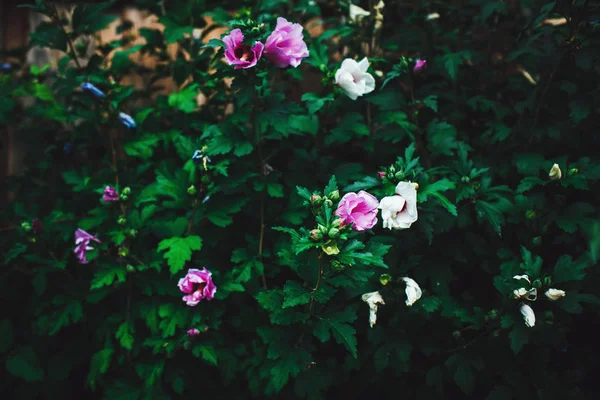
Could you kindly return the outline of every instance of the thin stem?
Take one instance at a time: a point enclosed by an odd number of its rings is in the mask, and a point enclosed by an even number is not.
[[[321,280],[322,274],[323,276],[323,264],[324,258],[322,252],[319,257],[320,260],[319,265],[319,272],[317,282],[315,288],[312,290],[314,291],[318,290]]]
[[[260,227],[259,242],[258,255],[262,263],[263,244],[265,223],[264,222],[264,197],[261,197],[260,212]],[[267,291],[267,286],[266,277],[264,273],[264,263],[263,265],[263,273],[261,277],[262,281],[263,288]]]
[[[67,44],[72,54],[72,57],[76,64],[79,69],[83,68],[82,67],[78,59],[73,42],[61,23],[59,14],[58,9],[54,3],[52,7],[54,13],[53,18],[57,26],[62,32],[66,36]]]

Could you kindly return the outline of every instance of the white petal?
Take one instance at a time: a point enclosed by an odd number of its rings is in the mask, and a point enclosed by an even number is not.
[[[369,305],[370,309],[369,319],[369,323],[371,328],[376,324],[377,316],[378,304],[385,304],[383,299],[378,291],[376,292],[372,292],[363,294],[361,298],[365,302]]]
[[[520,288],[513,291],[513,295],[515,299],[518,299],[523,297],[528,293],[527,289],[523,288]]]
[[[522,315],[525,322],[526,326],[531,327],[535,326],[536,318],[533,310],[529,305],[525,304],[524,304],[520,306],[520,311]]]
[[[418,284],[413,279],[406,277],[402,278],[406,284],[405,292],[407,296],[406,305],[411,307],[416,301],[420,299],[422,295],[422,291]]]
[[[357,65],[360,71],[364,73],[367,71],[370,64],[367,57],[364,57],[361,61],[357,63]]]
[[[357,86],[352,75],[350,73],[343,71],[339,76],[339,80],[338,84],[342,89],[352,100],[356,100],[358,96],[362,96],[362,92]]]
[[[370,12],[367,11],[360,7],[353,4],[351,4],[349,8],[349,15],[351,20],[356,22],[358,20],[362,19],[362,18],[370,15]]]
[[[365,86],[364,89],[364,94],[366,94],[372,92],[375,88],[375,81],[374,77],[370,74],[366,72],[364,79]]]
[[[545,292],[545,295],[549,300],[554,301],[558,300],[563,297],[566,296],[566,292],[562,290],[551,288]]]
[[[530,278],[526,275],[516,275],[512,278],[518,280],[524,279],[529,283],[531,283]]]

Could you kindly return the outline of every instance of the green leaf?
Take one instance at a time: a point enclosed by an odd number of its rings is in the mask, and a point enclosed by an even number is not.
[[[157,250],[159,252],[169,249],[164,255],[164,257],[170,267],[171,274],[175,274],[181,270],[182,270],[186,262],[191,260],[192,251],[197,251],[201,249],[202,245],[202,240],[199,236],[191,235],[193,236],[181,237],[174,237],[162,240],[159,244]]]
[[[590,260],[585,257],[582,257],[575,262],[570,255],[562,255],[555,265],[552,277],[552,284],[570,281],[577,281],[582,280],[585,276],[585,269],[591,265]]]
[[[0,321],[0,354],[4,353],[12,347],[13,341],[13,326],[11,321],[7,319]]]
[[[44,379],[44,372],[40,364],[40,362],[34,350],[31,346],[23,346],[18,348],[7,357],[5,366],[9,373],[28,382],[41,381]]]
[[[337,183],[336,178],[333,174],[324,190],[324,194],[327,196],[329,196],[331,192],[338,190],[338,186]]]
[[[536,278],[540,276],[541,269],[543,262],[542,258],[539,256],[533,256],[529,250],[522,246],[521,249],[521,253],[523,261],[520,265],[521,268],[528,276]]]
[[[377,186],[381,184],[380,180],[374,177],[366,176],[366,177],[349,185],[343,189],[346,192],[356,192],[362,190],[367,190]]]
[[[334,96],[331,92],[327,97],[321,97],[314,93],[304,93],[301,98],[302,101],[307,103],[308,111],[310,115],[317,113],[325,104],[334,100]]]
[[[514,353],[517,354],[520,352],[524,345],[528,343],[529,339],[529,334],[528,330],[532,328],[527,327],[524,323],[516,323],[513,327],[509,336],[511,340],[511,347]]]
[[[202,356],[202,358],[210,364],[217,366],[217,354],[215,349],[211,346],[197,344],[193,349],[192,352],[196,357]]]
[[[289,280],[286,284],[284,288],[285,298],[282,307],[285,308],[309,303],[312,296],[312,293],[303,287],[297,281],[293,281]]]
[[[193,31],[193,27],[179,24],[179,22],[174,19],[169,15],[165,15],[160,18],[159,21],[161,23],[165,26],[164,34],[166,43],[169,44],[173,43],[179,40],[183,39],[186,34],[191,35]]]
[[[93,290],[99,289],[105,286],[109,286],[116,282],[121,283],[125,282],[126,278],[126,269],[122,266],[113,267],[103,268],[95,272],[94,277],[91,283],[90,289]]]
[[[284,196],[284,192],[283,185],[282,185],[278,183],[268,183],[267,186],[267,191],[270,197],[279,198],[283,198]]]
[[[171,93],[168,98],[168,102],[169,106],[173,107],[182,111],[185,113],[193,113],[198,106],[196,98],[198,94],[198,84],[191,84],[186,87],[178,92]]]
[[[351,353],[354,358],[358,358],[357,349],[356,331],[350,323],[354,322],[357,316],[349,307],[345,310],[331,315],[327,318],[323,317],[324,318],[319,317],[319,321],[312,332],[322,343],[330,339],[329,332],[330,330],[336,342],[345,346],[347,350]]]
[[[96,380],[98,376],[106,373],[110,365],[111,359],[114,352],[114,349],[107,348],[99,351],[92,356],[91,360],[90,371],[88,375],[88,381],[93,390],[95,387]]]
[[[122,346],[126,349],[131,350],[133,345],[134,339],[131,333],[133,332],[133,327],[129,321],[125,321],[120,325],[115,334],[115,336],[120,342]]]
[[[71,21],[73,30],[77,35],[82,34],[93,34],[105,28],[118,17],[107,12],[107,9],[113,5],[115,1],[109,1],[96,5],[78,5],[73,12]]]
[[[129,57],[143,48],[143,45],[136,45],[126,50],[115,52],[112,60],[111,69],[116,71],[121,72],[131,65],[132,63]]]

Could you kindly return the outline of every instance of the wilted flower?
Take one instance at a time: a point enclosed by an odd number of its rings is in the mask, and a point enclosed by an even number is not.
[[[412,306],[416,301],[420,299],[422,295],[422,291],[418,284],[413,279],[406,277],[402,278],[406,284],[405,292],[407,297],[406,304],[408,306]]]
[[[414,182],[399,182],[395,190],[396,195],[383,198],[380,202],[379,207],[382,211],[383,227],[391,229],[407,229],[418,219],[417,204],[417,196]]]
[[[414,73],[418,73],[424,69],[425,67],[426,69],[427,61],[425,60],[417,59],[415,62],[415,64],[413,70]]]
[[[370,309],[369,319],[369,323],[371,328],[376,324],[377,316],[376,314],[378,309],[378,304],[384,305],[385,303],[379,292],[372,292],[363,294],[361,298],[363,302],[367,303]]]
[[[520,288],[513,291],[513,295],[515,299],[524,298],[531,301],[535,301],[537,298],[537,289],[535,288],[528,290],[524,288]]]
[[[118,201],[119,199],[119,195],[117,191],[112,187],[108,186],[106,186],[103,193],[103,200],[106,202],[111,202]]]
[[[557,180],[561,179],[562,175],[561,169],[560,169],[559,165],[555,163],[552,167],[549,173],[549,176],[551,180]]]
[[[550,300],[554,301],[558,300],[563,297],[566,296],[566,292],[562,290],[551,288],[545,292],[545,296]]]
[[[277,20],[277,24],[275,29],[266,40],[264,51],[265,57],[274,63],[278,67],[284,67],[291,66],[295,68],[301,63],[302,59],[309,56],[309,52],[306,44],[303,39],[303,28],[300,24],[288,22],[285,18],[279,17]]]
[[[192,338],[193,337],[199,335],[200,331],[196,328],[191,328],[193,329],[189,329],[187,332],[188,337]]]
[[[349,16],[350,20],[354,22],[358,22],[359,21],[365,17],[370,15],[370,12],[367,11],[360,7],[353,4],[350,4],[349,11]]]
[[[523,274],[525,275],[516,275],[512,278],[518,280],[519,280],[523,279],[527,281],[529,283],[531,283],[530,279],[527,275]]]
[[[189,269],[185,277],[179,280],[178,284],[180,291],[187,295],[182,298],[188,306],[196,306],[202,299],[212,300],[216,291],[216,287],[212,281],[211,272],[205,268],[201,270],[195,269]]]
[[[78,259],[80,264],[87,264],[86,252],[93,249],[89,244],[92,240],[98,242],[96,243],[101,243],[98,238],[88,233],[83,230],[78,228],[75,233],[75,242],[76,246],[74,252]]]
[[[340,251],[336,243],[330,242],[329,242],[322,246],[322,250],[328,255],[335,255],[339,254]]]
[[[520,308],[520,311],[522,315],[525,322],[526,326],[531,327],[535,326],[536,318],[533,310],[530,306],[526,304],[522,304]]]
[[[361,190],[357,193],[348,193],[341,198],[337,209],[334,214],[341,218],[341,226],[352,225],[352,229],[356,231],[363,231],[372,228],[377,222],[377,218],[379,202],[373,195]]]
[[[231,33],[222,39],[226,46],[225,51],[225,58],[229,65],[234,65],[236,69],[244,69],[254,67],[259,59],[261,58],[263,52],[264,46],[261,42],[255,42],[254,46],[251,47],[242,43],[244,39],[244,35],[240,29],[235,29],[230,32]]]
[[[105,97],[105,93],[101,91],[101,90],[91,83],[89,82],[84,82],[81,86],[82,90],[91,94],[98,98],[103,98]]]
[[[372,75],[367,72],[369,65],[368,59],[365,57],[359,62],[348,58],[343,61],[340,68],[335,72],[335,83],[339,85],[342,89],[352,100],[356,100],[358,97],[371,92],[375,89],[375,80]]]
[[[136,127],[136,123],[134,119],[129,115],[125,113],[121,112],[119,114],[119,118],[122,123],[129,129],[137,128]]]

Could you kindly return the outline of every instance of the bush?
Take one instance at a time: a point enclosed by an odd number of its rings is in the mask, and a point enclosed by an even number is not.
[[[137,1],[138,7],[158,16],[165,29],[137,28],[126,20],[117,27],[120,38],[85,53],[95,34],[113,22],[107,4],[77,5],[68,22],[49,4],[39,0],[31,8],[50,17],[31,36],[31,44],[66,52],[58,63],[47,68],[4,66],[0,81],[0,124],[25,144],[25,173],[9,178],[14,199],[2,214],[3,302],[6,307],[0,326],[1,353],[8,373],[1,390],[9,398],[167,399],[188,396],[243,398],[355,398],[400,396],[409,398],[544,399],[582,398],[597,393],[592,375],[599,346],[588,338],[599,310],[597,262],[600,246],[597,199],[600,194],[597,125],[600,110],[597,6],[588,1],[486,1],[361,3],[366,11],[344,2],[264,2]],[[304,26],[303,39],[283,25],[279,17]],[[225,28],[221,39],[207,39],[220,26]],[[235,44],[236,28],[246,36]]]

